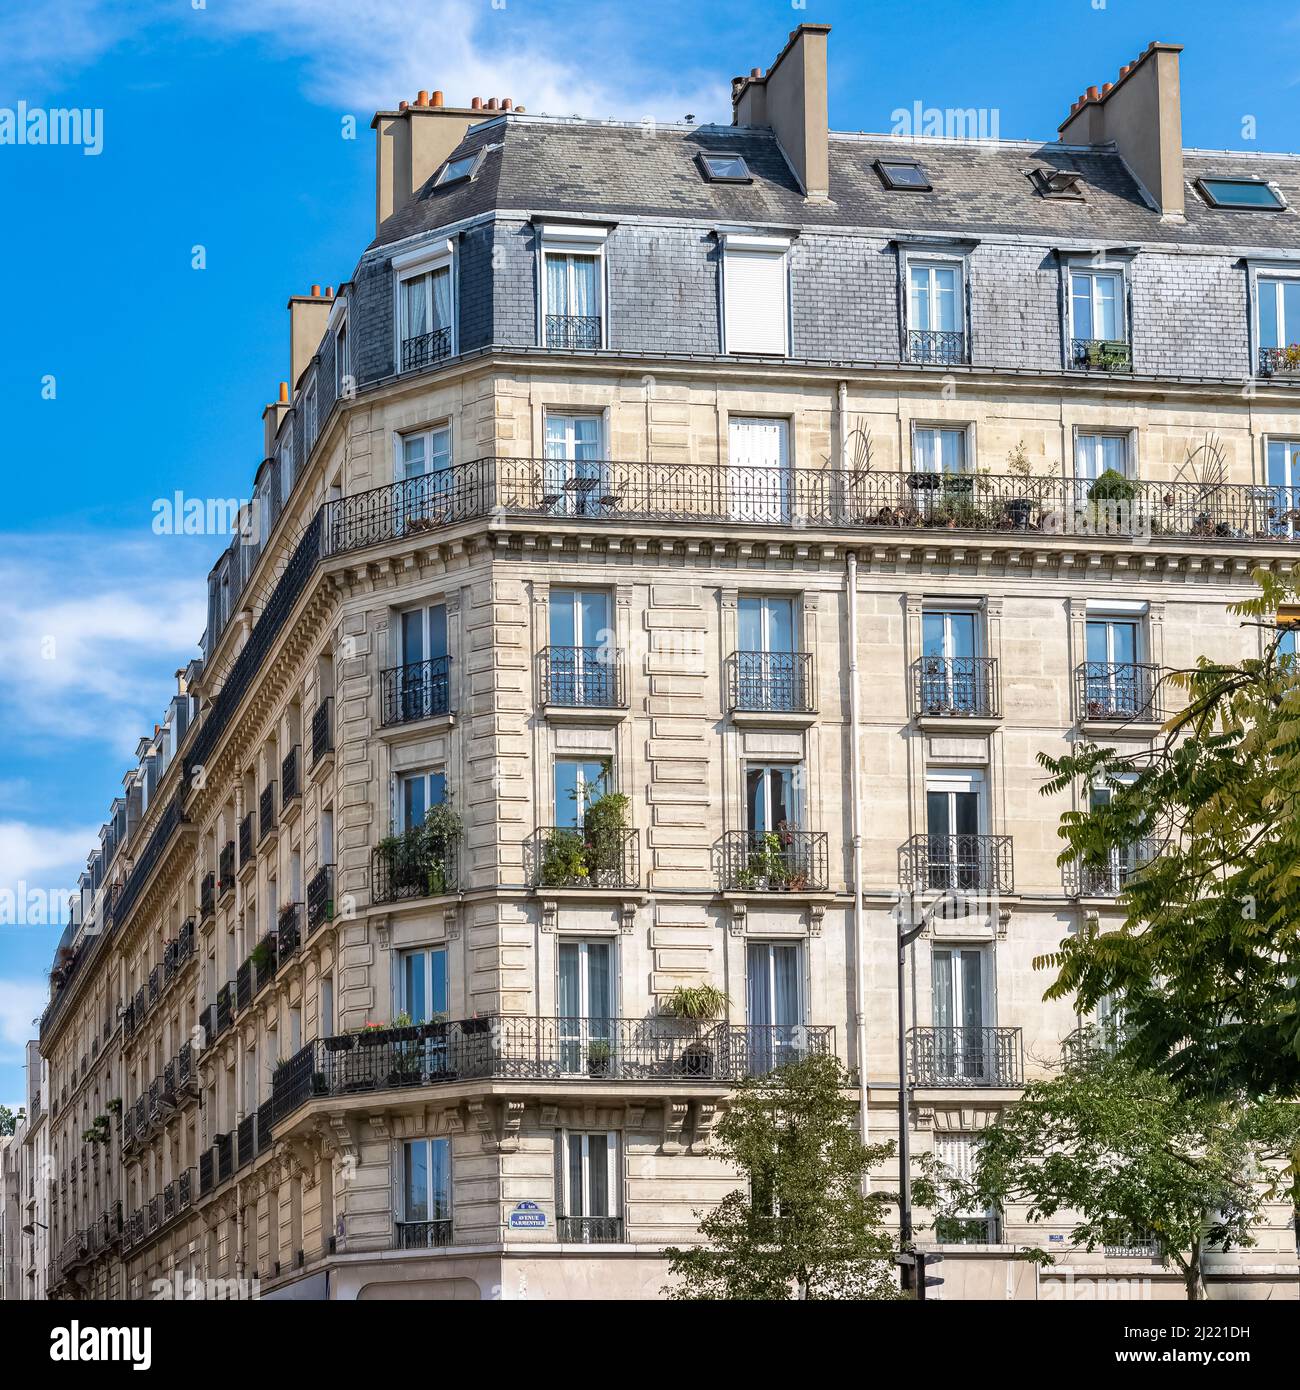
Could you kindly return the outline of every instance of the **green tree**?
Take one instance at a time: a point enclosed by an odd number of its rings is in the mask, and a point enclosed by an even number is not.
[[[1088,924],[1035,964],[1057,969],[1047,999],[1070,998],[1087,1015],[1107,996],[1123,1012],[1127,1055],[1141,1065],[1163,1071],[1184,1091],[1210,1097],[1240,1092],[1300,1095],[1300,665],[1282,652],[1270,615],[1300,592],[1295,581],[1259,574],[1260,595],[1234,609],[1270,631],[1264,656],[1228,666],[1202,659],[1195,668],[1165,678],[1186,700],[1150,753],[1127,753],[1086,744],[1062,758],[1040,757],[1050,776],[1044,793],[1057,794],[1069,788],[1109,787],[1109,801],[1063,815],[1059,833],[1068,844],[1060,857],[1099,870],[1141,844],[1146,862],[1129,877],[1120,898],[1126,917],[1118,928]]]
[[[16,1128],[17,1118],[13,1111],[4,1105],[0,1105],[0,1137],[14,1135]]]
[[[781,1300],[791,1299],[896,1299],[901,1297],[894,1271],[894,1242],[881,1228],[882,1213],[894,1200],[893,1194],[862,1194],[864,1174],[890,1157],[893,1145],[863,1146],[857,1131],[857,1105],[844,1097],[849,1078],[836,1058],[816,1054],[742,1083],[715,1131],[715,1154],[734,1166],[747,1181],[700,1219],[703,1246],[667,1250],[675,1283],[665,1291],[675,1299]]]
[[[1085,1046],[1057,1077],[1032,1083],[984,1130],[972,1180],[948,1184],[947,1197],[955,1206],[1024,1204],[1030,1223],[1072,1213],[1071,1240],[1086,1247],[1132,1244],[1155,1236],[1164,1259],[1181,1272],[1189,1301],[1204,1298],[1203,1259],[1205,1249],[1250,1246],[1266,1200],[1287,1183],[1283,1171],[1300,1139],[1300,1111],[1293,1103],[1270,1100],[1252,1102],[1239,1095],[1221,1101],[1184,1097],[1168,1079],[1096,1046]],[[1041,1249],[1027,1254],[1043,1264],[1052,1261]]]

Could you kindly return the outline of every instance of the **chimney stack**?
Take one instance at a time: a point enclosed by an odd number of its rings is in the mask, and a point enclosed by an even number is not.
[[[829,201],[827,42],[831,26],[804,24],[792,31],[787,44],[764,75],[759,67],[751,70],[750,76],[732,79],[733,125],[770,126],[808,201]]]
[[[1061,143],[1094,145],[1112,142],[1163,216],[1179,219],[1184,215],[1184,183],[1179,68],[1181,46],[1153,41],[1136,60],[1121,67],[1117,79],[1100,87],[1090,86],[1058,129]]]
[[[311,286],[310,295],[291,296],[287,304],[290,314],[290,354],[291,358],[289,387],[291,394],[296,395],[301,377],[311,360],[325,332],[332,304],[332,297],[323,295],[319,284]]]

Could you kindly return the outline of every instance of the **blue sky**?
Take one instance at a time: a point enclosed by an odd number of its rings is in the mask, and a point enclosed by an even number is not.
[[[1111,78],[1153,38],[1182,43],[1184,142],[1208,148],[1295,149],[1300,7],[1286,4],[1039,0],[914,5],[736,0],[669,6],[587,0],[48,0],[0,15],[0,108],[77,106],[103,109],[103,151],[0,145],[0,252],[8,272],[0,344],[0,396],[7,504],[0,516],[0,890],[64,888],[72,883],[141,736],[159,716],[203,628],[204,577],[223,539],[153,535],[152,502],[169,496],[244,497],[261,454],[261,410],[287,372],[287,295],[346,279],[373,231],[373,110],[439,87],[452,105],[476,96],[510,96],[533,111],[602,117],[727,120],[730,76],[771,62],[790,28],[803,20],[831,23],[831,122],[836,129],[888,131],[896,107],[989,107],[1003,136],[1051,138],[1080,90]],[[0,923],[0,1103],[21,1095],[21,1043],[41,1005],[57,927]]]

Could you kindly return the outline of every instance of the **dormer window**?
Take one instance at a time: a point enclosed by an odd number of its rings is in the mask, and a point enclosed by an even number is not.
[[[875,167],[886,188],[896,191],[931,191],[932,185],[925,170],[919,162],[914,160],[878,159],[875,163]]]
[[[745,160],[739,153],[702,153],[699,157],[699,164],[706,179],[715,182],[749,183],[753,181]]]
[[[435,179],[435,187],[442,187],[452,183],[471,178],[482,155],[482,150],[450,160],[445,164]]]
[[[1074,170],[1037,167],[1029,171],[1029,176],[1037,192],[1045,199],[1085,201],[1085,194],[1082,174]]]
[[[1223,209],[1250,210],[1282,210],[1287,206],[1278,190],[1270,183],[1262,179],[1215,177],[1206,176],[1196,179],[1196,188],[1211,207]]]

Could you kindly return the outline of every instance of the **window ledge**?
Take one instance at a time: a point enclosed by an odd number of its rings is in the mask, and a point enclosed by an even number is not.
[[[1097,720],[1084,718],[1078,721],[1079,730],[1090,737],[1151,739],[1158,735],[1164,725],[1164,720]]]
[[[453,711],[420,719],[403,721],[380,727],[377,731],[377,737],[385,742],[391,743],[416,734],[428,735],[449,732],[455,725],[456,720]]]
[[[624,706],[613,707],[607,706],[572,706],[552,704],[544,704],[540,707],[544,718],[551,723],[588,725],[592,724],[607,725],[617,724],[627,717],[628,709]]]
[[[731,709],[730,714],[732,722],[738,726],[761,727],[808,728],[816,722],[818,715],[817,711],[799,711],[795,712]]]
[[[987,734],[995,731],[1002,725],[1002,717],[998,715],[952,715],[916,715],[914,721],[917,728],[924,732]]]

